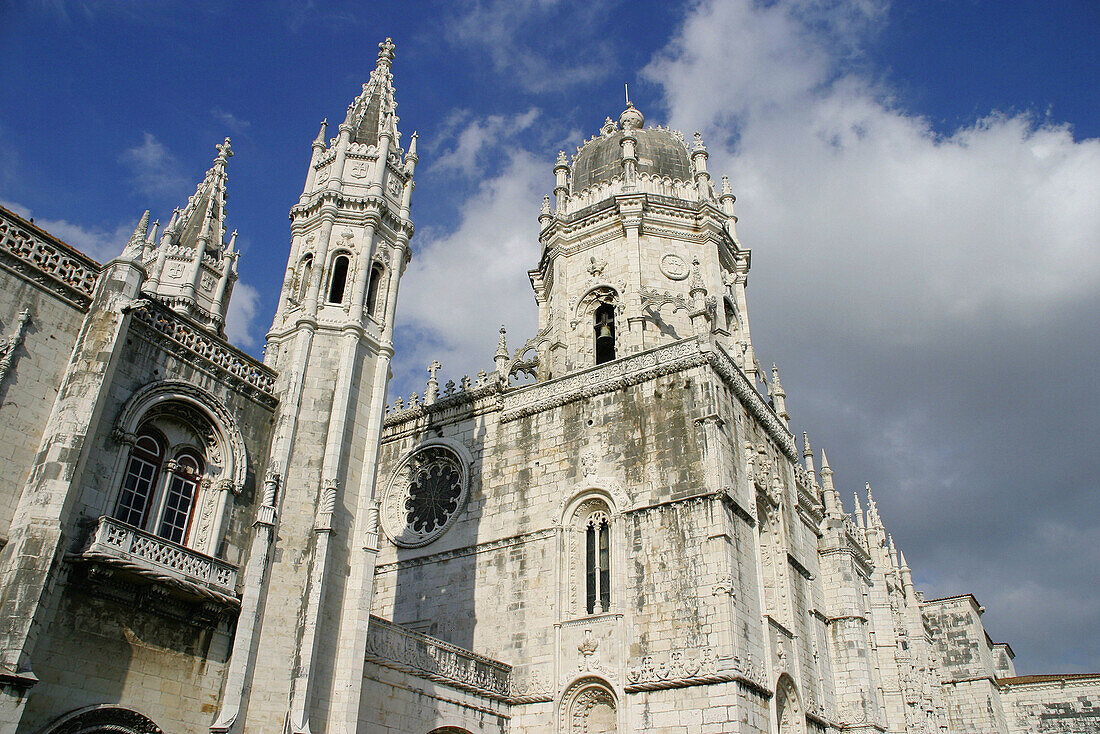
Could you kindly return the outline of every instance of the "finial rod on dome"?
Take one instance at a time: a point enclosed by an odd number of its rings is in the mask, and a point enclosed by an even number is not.
[[[627,106],[631,106],[631,101],[629,95],[629,87],[628,83],[624,83],[625,99]]]

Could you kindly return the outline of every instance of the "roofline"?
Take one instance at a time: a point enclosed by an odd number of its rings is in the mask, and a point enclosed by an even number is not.
[[[30,229],[36,234],[69,251],[76,256],[84,259],[92,264],[98,269],[102,269],[103,264],[83,251],[66,242],[55,235],[45,230],[40,226],[29,219],[24,217],[0,204],[0,210],[16,219],[24,226]]]

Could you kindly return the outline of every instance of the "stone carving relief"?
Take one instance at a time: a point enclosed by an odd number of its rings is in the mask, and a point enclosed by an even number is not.
[[[391,479],[383,497],[381,510],[382,524],[387,536],[397,545],[404,547],[419,547],[432,542],[444,534],[458,517],[465,505],[469,487],[468,467],[459,455],[449,447],[441,444],[434,444],[416,450],[401,463]]]
[[[0,339],[0,383],[5,378],[12,365],[16,351],[23,341],[27,325],[30,319],[29,309],[25,308],[20,312],[15,330],[8,336]]]
[[[680,256],[674,253],[667,253],[659,260],[659,267],[662,273],[671,280],[679,281],[687,278],[689,274],[689,268],[685,260]]]
[[[560,713],[561,731],[571,734],[614,734],[618,731],[617,722],[617,705],[615,695],[610,688],[602,679],[595,677],[585,677],[572,684],[563,695]]]

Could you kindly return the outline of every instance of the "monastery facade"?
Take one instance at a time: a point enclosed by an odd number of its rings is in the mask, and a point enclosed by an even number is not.
[[[411,253],[416,134],[403,146],[393,84],[394,45],[386,39],[372,73],[332,138],[325,124],[314,141],[303,193],[293,206],[287,270],[262,363],[228,344],[223,330],[240,256],[227,226],[228,138],[193,196],[160,229],[147,212],[118,257],[102,265],[7,209],[0,209],[0,582],[0,733],[567,734],[629,732],[779,734],[1100,732],[1100,675],[1015,676],[1010,646],[990,641],[972,595],[925,600],[868,489],[845,507],[826,456],[794,432],[777,368],[764,369],[753,347],[746,290],[752,252],[740,242],[730,181],[711,178],[704,141],[646,122],[632,104],[553,168],[555,187],[539,212],[541,256],[529,274],[539,312],[538,331],[520,344],[502,331],[490,366],[474,377],[443,381],[434,362],[424,392],[386,402],[399,284]]]

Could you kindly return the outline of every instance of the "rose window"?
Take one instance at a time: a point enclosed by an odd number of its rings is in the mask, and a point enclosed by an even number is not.
[[[402,461],[393,475],[383,497],[381,512],[382,528],[396,545],[411,547],[426,545],[442,535],[457,518],[465,504],[468,484],[465,464],[453,450],[444,445],[431,445],[415,451]]]
[[[429,533],[444,525],[448,518],[456,512],[462,488],[462,484],[457,469],[446,462],[435,461],[428,465],[421,467],[410,484],[409,497],[405,500],[408,526],[418,533]]]

